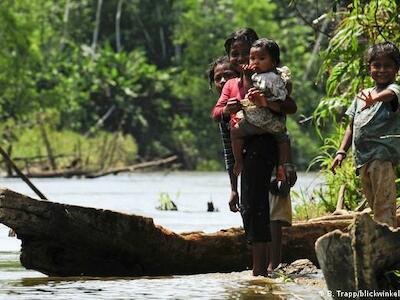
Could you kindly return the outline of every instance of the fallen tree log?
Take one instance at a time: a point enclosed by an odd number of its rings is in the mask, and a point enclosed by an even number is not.
[[[53,170],[43,171],[32,171],[27,173],[26,176],[30,178],[65,178],[78,177],[82,177],[86,176],[86,174],[93,172],[93,170],[83,169],[77,168],[79,169],[66,169],[51,171]],[[15,177],[17,176],[12,176]]]
[[[153,167],[157,167],[171,163],[177,160],[177,156],[174,155],[167,158],[144,162],[136,164],[130,166],[126,166],[117,168],[112,168],[105,170],[97,170],[77,168],[59,170],[55,170],[36,172],[29,172],[25,175],[31,178],[52,178],[61,177],[68,178],[75,177],[96,178],[112,174],[116,175],[116,174],[124,172],[131,172]],[[16,175],[11,177],[17,177]]]
[[[112,174],[116,175],[117,174],[123,172],[130,172],[151,167],[155,167],[163,165],[168,164],[177,160],[179,158],[175,155],[162,159],[146,162],[124,167],[107,169],[108,170],[89,173],[84,176],[87,178],[96,178]]]
[[[9,190],[0,190],[0,222],[15,230],[18,238],[22,240],[21,263],[25,268],[37,270],[47,275],[60,276],[89,275],[96,276],[126,276],[186,274],[241,271],[251,267],[251,254],[242,229],[233,228],[210,234],[200,232],[177,234],[154,224],[152,219],[135,215],[129,215],[111,211],[36,200]],[[307,258],[316,263],[314,243],[321,235],[338,228],[344,230],[352,220],[340,220],[309,223],[305,221],[283,229],[283,262],[291,262],[301,258]]]

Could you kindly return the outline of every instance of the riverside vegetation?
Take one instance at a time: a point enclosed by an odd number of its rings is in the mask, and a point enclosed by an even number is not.
[[[209,93],[206,77],[207,64],[214,58],[223,54],[223,41],[227,34],[240,27],[252,27],[262,36],[273,38],[281,45],[283,62],[292,69],[294,86],[293,95],[299,107],[299,113],[288,119],[288,129],[291,134],[295,161],[300,169],[310,168],[319,169],[326,180],[326,186],[297,208],[296,213],[302,219],[334,211],[340,187],[346,182],[345,196],[347,208],[352,209],[359,205],[362,199],[357,178],[350,157],[334,179],[327,170],[338,145],[343,128],[342,119],[344,110],[361,87],[370,84],[362,58],[362,53],[369,44],[387,39],[399,44],[399,8],[396,1],[382,0],[367,2],[358,0],[342,1],[301,1],[277,0],[266,1],[248,0],[194,1],[190,0],[166,1],[117,1],[61,0],[56,2],[48,0],[6,0],[0,2],[0,84],[2,91],[0,98],[1,133],[4,146],[13,158],[46,157],[57,156],[57,166],[65,167],[71,165],[71,157],[78,158],[84,167],[98,166],[102,168],[131,164],[138,159],[145,160],[177,154],[183,169],[210,170],[222,170],[221,147],[217,129],[208,116],[217,96]],[[24,168],[25,160],[16,160]]]

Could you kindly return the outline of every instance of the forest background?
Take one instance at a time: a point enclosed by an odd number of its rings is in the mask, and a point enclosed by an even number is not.
[[[363,51],[372,43],[390,39],[398,45],[400,38],[398,1],[382,0],[371,1],[285,0],[151,0],[1,0],[0,5],[0,131],[3,146],[15,160],[30,157],[65,157],[57,162],[63,167],[71,163],[71,158],[78,158],[81,165],[100,169],[173,155],[177,155],[182,168],[189,170],[223,170],[222,149],[217,126],[210,118],[210,111],[219,96],[209,88],[207,75],[208,65],[212,60],[224,54],[223,47],[224,40],[231,32],[244,27],[251,27],[262,37],[272,38],[280,45],[282,64],[291,68],[294,87],[292,94],[298,106],[298,113],[288,118],[288,128],[291,136],[294,161],[302,171],[309,166],[326,170],[339,143],[345,125],[342,121],[344,110],[362,86],[371,84],[363,60]],[[343,182],[348,183],[348,190],[356,205],[360,198],[357,179],[354,175],[353,165],[350,161],[336,178],[328,175],[327,182],[332,187],[323,197],[333,208],[337,192]]]
[[[317,84],[317,74],[321,61],[318,52],[321,46],[326,47],[328,38],[305,22],[311,22],[326,12],[328,1],[315,4],[313,0],[291,5],[289,1],[227,0],[218,1],[164,0],[125,0],[62,0],[56,1],[36,0],[0,1],[0,102],[1,132],[12,148],[12,157],[46,156],[48,142],[54,155],[79,153],[88,164],[94,163],[99,165],[130,164],[138,159],[145,160],[177,154],[184,169],[208,170],[223,170],[222,152],[217,125],[210,119],[210,112],[219,95],[210,91],[207,76],[208,64],[214,59],[224,54],[223,44],[226,37],[238,28],[250,27],[256,30],[260,37],[267,37],[277,40],[282,50],[282,62],[291,68],[294,82],[293,96],[299,107],[299,113],[289,119],[288,126],[292,137],[295,161],[303,170],[317,153],[321,140],[315,133],[311,121],[299,125],[299,120],[310,116],[324,95],[325,89],[322,83]],[[47,136],[43,138],[43,126]],[[331,4],[327,10],[337,6]]]

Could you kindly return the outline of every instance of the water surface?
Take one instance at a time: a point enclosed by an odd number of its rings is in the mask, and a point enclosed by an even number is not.
[[[52,201],[63,203],[114,210],[122,212],[147,216],[153,218],[154,222],[176,232],[195,231],[213,232],[225,228],[241,226],[240,214],[230,213],[227,203],[229,192],[229,180],[225,172],[181,172],[167,173],[155,172],[153,173],[138,173],[104,177],[96,179],[65,179],[61,178],[43,179],[33,179],[34,184]],[[224,274],[219,273],[178,276],[127,278],[94,278],[88,277],[60,278],[48,277],[38,272],[24,269],[19,262],[20,240],[8,237],[8,228],[0,224],[0,299],[255,299],[321,299],[319,287],[300,286],[293,283],[283,283],[282,279],[273,279],[255,278],[247,271]],[[0,180],[0,186],[35,197],[26,185],[18,179],[4,179]],[[295,189],[310,190],[321,182],[314,174],[300,174]],[[161,193],[169,195],[178,207],[178,211],[160,211],[156,209]],[[207,213],[207,201],[212,201],[219,212]]]

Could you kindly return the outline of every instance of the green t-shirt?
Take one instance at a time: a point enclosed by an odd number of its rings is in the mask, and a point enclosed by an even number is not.
[[[366,104],[362,99],[355,98],[346,113],[353,119],[353,148],[357,170],[365,164],[373,160],[391,161],[395,164],[400,163],[400,120],[399,116],[400,86],[394,83],[385,87],[395,93],[397,98],[390,102],[378,102],[361,112],[361,108]],[[371,88],[364,91],[367,93],[375,88]]]

